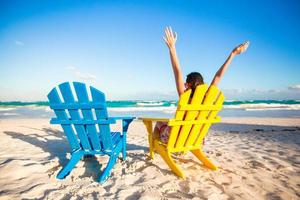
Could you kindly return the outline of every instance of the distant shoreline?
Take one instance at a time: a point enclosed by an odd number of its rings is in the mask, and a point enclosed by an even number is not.
[[[282,117],[289,118],[295,118],[300,117],[300,100],[247,100],[245,101],[229,100],[223,104],[223,109],[220,113],[221,117],[274,117],[278,118]],[[116,116],[123,115],[140,117],[144,116],[151,117],[172,117],[177,107],[177,101],[164,101],[166,100],[158,101],[148,101],[136,100],[138,101],[131,100],[123,101],[107,101],[107,105],[110,116]],[[53,112],[49,107],[49,103],[45,101],[25,102],[15,101],[13,102],[0,102],[0,119],[13,118],[49,118],[53,116]]]
[[[224,103],[224,108],[237,109],[253,109],[274,108],[278,109],[280,108],[285,109],[289,108],[294,109],[300,109],[300,100],[294,100],[289,100],[226,100]],[[156,100],[151,101],[145,100],[107,100],[107,107],[113,108],[128,107],[164,107],[177,106],[177,100]],[[50,102],[46,101],[0,101],[0,107],[28,106],[48,106]]]

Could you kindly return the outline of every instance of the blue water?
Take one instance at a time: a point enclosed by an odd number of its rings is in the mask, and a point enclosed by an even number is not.
[[[169,101],[161,100],[163,101],[144,101],[138,100],[140,101],[130,100],[125,100],[123,101],[107,101],[107,106],[110,107],[133,107],[138,106],[142,107],[145,106],[149,107],[149,106],[153,107],[158,106],[162,106],[167,107],[173,104],[177,106],[177,101],[173,100]],[[246,100],[242,101],[238,100],[230,100],[224,102],[224,105],[241,105],[250,104],[254,105],[263,104],[267,104],[271,105],[273,104],[294,105],[300,105],[300,100]],[[0,100],[0,107],[9,106],[31,106],[29,105],[38,106],[48,106],[49,104],[48,102],[44,101],[25,102],[19,101],[1,102]]]
[[[223,109],[220,113],[221,116],[226,117],[286,117],[300,117],[300,100],[247,100],[245,101],[226,101],[224,104]],[[171,117],[173,116],[177,106],[177,101],[107,101],[108,111],[111,116],[119,116],[154,117]],[[33,102],[24,102],[16,101],[14,102],[0,102],[0,118],[48,118],[53,116],[53,112],[49,108],[48,102],[39,101]]]

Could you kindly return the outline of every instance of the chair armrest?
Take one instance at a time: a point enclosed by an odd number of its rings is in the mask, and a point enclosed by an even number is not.
[[[108,117],[116,120],[133,120],[137,118],[135,117],[128,117],[130,116],[126,117],[122,117],[119,116],[115,117]]]
[[[170,119],[166,118],[138,118],[138,119],[143,121],[144,122],[169,122]]]
[[[167,122],[167,124],[170,120],[171,119],[163,118],[138,118],[140,121],[141,119],[145,126],[146,126],[149,137],[153,138],[152,137],[153,125],[153,122]],[[152,140],[152,139],[149,138],[149,140],[153,141]]]
[[[98,120],[94,120],[80,119],[76,120],[68,119],[63,119],[53,118],[50,120],[50,124],[54,124],[69,125],[73,124],[78,125],[88,125],[100,124],[102,125],[113,124],[117,121],[113,118],[103,119]]]
[[[135,119],[137,118],[135,117],[109,117],[115,120],[122,120],[122,125],[123,129],[122,133],[123,131],[123,135],[126,135],[128,128],[131,122]]]
[[[171,120],[167,118],[138,118],[139,120],[143,120],[142,121],[146,127],[148,135],[149,145],[150,157],[153,158],[154,154],[154,150],[153,152],[154,146],[154,141],[155,139],[153,133],[153,122],[167,122],[167,123]]]

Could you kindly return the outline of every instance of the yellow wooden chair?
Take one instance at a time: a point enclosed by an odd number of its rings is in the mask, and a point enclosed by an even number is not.
[[[206,156],[202,151],[202,142],[212,123],[220,122],[220,117],[216,114],[222,109],[222,105],[224,101],[224,94],[216,87],[212,85],[209,89],[207,84],[197,86],[192,99],[190,101],[191,90],[188,90],[180,96],[176,113],[174,119],[140,118],[146,126],[148,133],[150,156],[152,160],[155,152],[161,155],[164,160],[175,174],[180,177],[184,178],[185,176],[183,172],[176,164],[170,154],[177,152],[185,152],[190,151],[207,167],[213,170],[217,170],[217,168]],[[153,137],[153,127],[152,122],[167,122],[171,128],[170,133],[168,144],[163,143],[159,138]]]

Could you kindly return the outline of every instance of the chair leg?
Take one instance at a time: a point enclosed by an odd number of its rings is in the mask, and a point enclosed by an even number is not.
[[[205,166],[210,169],[215,170],[216,170],[219,168],[213,164],[200,149],[195,149],[197,150],[191,150],[191,151],[203,164]]]
[[[58,173],[57,178],[60,179],[64,179],[70,172],[75,166],[78,162],[83,156],[83,153],[81,152],[76,152],[72,154],[71,158],[65,167]]]
[[[153,133],[149,133],[148,135],[149,147],[149,155],[152,160],[154,157],[154,140],[153,136],[155,136],[152,134],[156,134],[154,131]]]
[[[123,138],[122,145],[122,160],[125,161],[126,159],[126,138],[127,137]]]
[[[100,176],[98,180],[98,182],[103,183],[104,183],[110,174],[111,169],[112,169],[116,162],[117,158],[117,156],[116,155],[112,155],[111,157],[110,155],[109,161],[106,167],[103,172]]]
[[[150,158],[153,159],[154,157],[153,142],[154,142],[152,130],[153,129],[152,125],[152,121],[143,121],[143,122],[145,125],[147,129],[148,134],[149,150]]]
[[[178,167],[172,158],[170,153],[167,152],[163,150],[159,150],[159,154],[161,155],[165,162],[166,162],[173,172],[174,173],[178,176],[182,178],[185,178],[185,174],[183,172],[180,168],[181,167]]]

